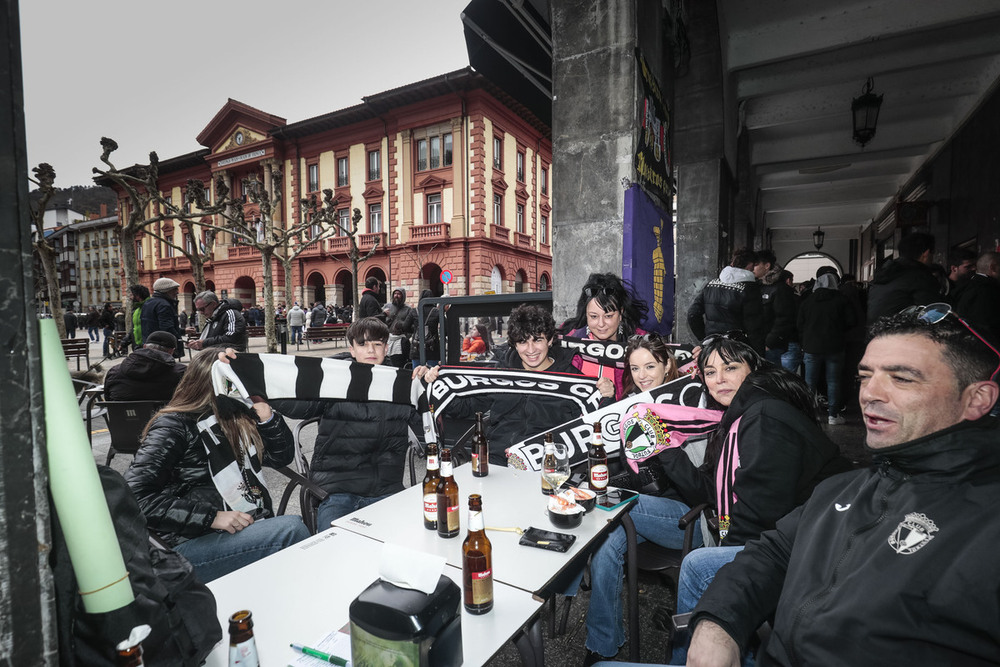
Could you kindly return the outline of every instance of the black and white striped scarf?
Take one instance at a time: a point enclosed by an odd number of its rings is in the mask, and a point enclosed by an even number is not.
[[[214,485],[228,508],[252,514],[257,518],[271,517],[272,502],[261,471],[260,456],[251,442],[237,448],[243,460],[239,463],[214,414],[210,414],[198,420],[197,425],[201,441],[206,450],[209,467]],[[250,408],[243,404],[242,411],[249,410],[256,422],[257,414]]]

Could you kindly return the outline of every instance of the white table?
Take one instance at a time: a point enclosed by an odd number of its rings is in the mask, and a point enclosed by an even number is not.
[[[461,529],[457,537],[445,539],[424,528],[422,518],[422,489],[420,484],[334,521],[333,525],[380,541],[403,545],[412,549],[445,557],[450,565],[462,568],[461,545],[467,533],[468,495],[474,493],[481,494],[486,527],[532,527],[574,534],[578,537],[567,554],[519,545],[520,536],[515,533],[487,531],[493,547],[494,580],[542,596],[552,592],[545,587],[579,555],[607,531],[609,525],[626,507],[608,511],[596,508],[585,516],[580,526],[572,529],[557,528],[550,521],[546,512],[547,498],[541,492],[539,473],[492,466],[488,477],[472,477],[470,465],[455,469],[455,479],[459,486]]]
[[[208,585],[216,597],[224,638],[207,659],[208,667],[226,667],[228,663],[228,617],[237,610],[248,609],[253,613],[255,639],[262,664],[281,667],[294,661],[298,656],[288,647],[291,642],[310,645],[328,633],[339,629],[349,622],[349,603],[378,577],[378,564],[382,546],[381,542],[335,527],[305,541],[212,582]],[[464,664],[481,665],[488,661],[506,641],[521,630],[538,612],[543,603],[526,592],[495,581],[493,611],[483,615],[471,615],[462,610],[462,627]],[[446,565],[444,574],[461,587],[461,570]]]

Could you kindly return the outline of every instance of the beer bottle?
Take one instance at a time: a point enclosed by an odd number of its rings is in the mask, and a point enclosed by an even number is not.
[[[253,631],[252,613],[248,610],[241,610],[231,616],[229,622],[230,647],[229,658],[229,667],[259,667],[259,661]]]
[[[450,449],[442,449],[440,457],[440,478],[437,483],[436,492],[437,520],[437,532],[440,537],[449,538],[456,537],[460,531],[459,508],[459,488],[453,477],[453,469]]]
[[[599,422],[594,424],[593,429],[594,431],[592,443],[588,453],[589,463],[589,487],[600,497],[606,495],[609,475],[606,452],[603,445],[601,433],[601,425]]]
[[[115,662],[114,660],[115,667],[143,667],[144,663],[142,657],[143,652],[142,643],[151,633],[151,627],[148,625],[141,625],[133,628],[128,638],[116,645]]]
[[[427,443],[427,459],[426,472],[423,482],[423,511],[424,527],[429,530],[437,530],[437,485],[440,478],[439,469],[438,447],[436,443]]]
[[[463,582],[464,608],[471,614],[485,614],[492,610],[493,604],[492,545],[486,534],[482,512],[482,502],[480,494],[470,494],[469,499],[469,532],[462,546],[463,562]]]
[[[557,463],[553,438],[551,433],[546,433],[544,443],[544,449],[542,465],[541,486],[542,493],[546,495],[551,495],[553,490],[547,479],[545,472],[548,469],[555,469]]]
[[[489,473],[489,463],[488,458],[489,454],[488,441],[486,437],[483,425],[483,414],[480,412],[476,412],[476,429],[473,439],[471,459],[472,471],[473,476],[478,477],[486,477]]]

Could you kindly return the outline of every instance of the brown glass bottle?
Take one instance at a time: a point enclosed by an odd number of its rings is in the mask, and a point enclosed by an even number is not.
[[[426,472],[423,482],[423,517],[424,527],[429,530],[437,530],[437,486],[440,478],[439,469],[439,455],[437,443],[427,443],[427,459]]]
[[[440,477],[436,489],[437,519],[437,532],[440,537],[449,538],[457,537],[460,530],[459,507],[459,488],[454,479],[450,449],[442,449],[440,457]]]
[[[485,614],[493,609],[492,547],[485,531],[481,495],[472,493],[469,497],[469,532],[462,546],[463,560],[463,582],[464,608],[471,614]]]
[[[115,667],[143,667],[144,663],[142,659],[142,647],[140,643],[136,645],[128,648],[116,650],[115,663]]]
[[[252,613],[248,610],[242,610],[231,615],[229,623],[230,646],[229,661],[229,667],[259,667],[259,660],[253,630]]]
[[[489,448],[483,425],[483,414],[480,412],[476,412],[476,428],[473,440],[471,457],[472,473],[474,477],[486,477],[489,473]]]
[[[599,422],[593,425],[594,434],[591,446],[588,453],[589,465],[589,486],[599,497],[606,495],[609,475],[606,452],[602,442],[601,425]]]

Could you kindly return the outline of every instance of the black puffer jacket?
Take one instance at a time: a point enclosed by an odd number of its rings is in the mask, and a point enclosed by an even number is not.
[[[729,508],[719,506],[720,528],[728,531],[722,541],[722,546],[738,546],[758,537],[765,530],[772,529],[780,518],[807,499],[820,481],[849,467],[846,461],[840,458],[838,450],[815,422],[789,403],[774,396],[761,386],[773,386],[772,376],[786,371],[768,368],[755,372],[743,383],[720,422],[720,431],[726,434],[727,444],[715,459],[696,470],[680,448],[669,449],[659,455],[665,472],[688,504],[707,502],[716,507],[719,492],[716,486],[717,470],[722,465],[732,480],[722,495]]]
[[[840,353],[845,350],[848,332],[855,324],[855,311],[844,295],[835,288],[826,288],[814,289],[813,293],[801,304],[798,315],[798,324],[803,352],[824,355]],[[821,276],[820,281],[830,276]]]
[[[797,324],[798,298],[791,287],[783,282],[776,282],[772,284],[766,284],[761,288],[765,320],[768,328],[765,340],[766,348],[783,351],[787,350],[788,342],[797,342],[799,338]]]
[[[488,435],[491,464],[507,466],[506,449],[530,436],[545,432],[553,427],[578,418],[582,415],[575,402],[556,397],[543,397],[532,395],[503,393],[454,401],[448,408],[448,416],[460,418],[473,416],[477,412],[490,412]],[[554,362],[544,373],[562,373],[581,375],[580,371],[572,365],[574,354],[558,345],[553,345],[550,352]],[[498,368],[524,370],[523,363],[514,348],[497,348],[501,358]]]
[[[204,347],[232,347],[239,351],[246,351],[247,338],[246,321],[240,309],[236,307],[226,299],[222,299],[210,318],[200,337],[204,343]]]
[[[174,545],[211,532],[211,525],[219,511],[225,511],[226,507],[212,480],[207,455],[196,426],[199,416],[191,413],[165,413],[155,418],[125,477],[128,484],[145,515],[150,529],[160,534],[168,544]],[[264,445],[263,465],[271,467],[280,467],[292,462],[294,448],[292,435],[280,414],[275,412],[271,420],[258,426]]]
[[[351,493],[366,497],[377,497],[403,490],[403,475],[410,431],[417,437],[422,437],[423,428],[419,413],[411,406],[379,402],[328,401],[299,401],[273,400],[269,404],[291,418],[302,419],[321,417],[313,455],[310,465],[310,478],[328,493]]]
[[[877,457],[871,469],[834,477],[818,486],[810,499],[720,570],[695,611],[694,623],[707,618],[722,626],[743,647],[763,621],[776,611],[766,657],[757,660],[759,665],[849,665],[857,667],[931,665],[996,665],[1000,654],[1000,559],[996,555],[1000,526],[995,517],[1000,490],[1000,451],[996,427],[966,422],[908,443],[871,452]]]
[[[381,305],[378,300],[375,292],[370,289],[365,289],[362,294],[359,304],[358,315],[359,319],[367,317],[376,317],[385,320]]]
[[[760,353],[764,353],[767,324],[764,311],[760,286],[755,280],[752,272],[734,267],[724,267],[719,278],[708,282],[695,299],[687,311],[688,324],[699,342],[708,335],[724,333],[733,330],[741,330],[747,334],[751,346]]]
[[[869,325],[882,316],[895,314],[911,305],[925,305],[942,300],[941,287],[928,266],[916,261],[900,257],[885,264],[877,271],[869,289],[867,320]]]
[[[152,349],[140,348],[132,353],[120,364],[108,370],[104,382],[104,394],[107,399],[117,401],[161,400],[165,402],[171,398],[186,369],[185,365],[179,363],[168,353]]]

